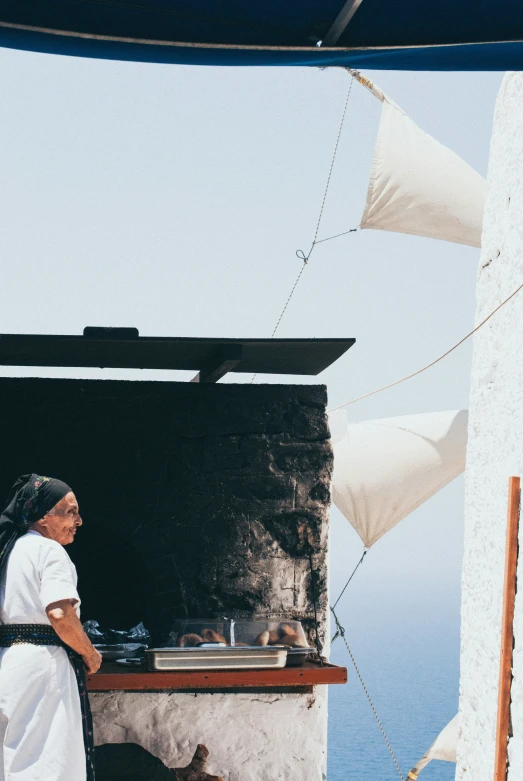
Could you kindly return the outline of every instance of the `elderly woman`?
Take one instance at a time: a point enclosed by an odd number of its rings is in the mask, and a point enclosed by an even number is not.
[[[33,474],[20,477],[11,490],[6,508],[0,517],[0,717],[0,781],[94,781],[94,761],[91,718],[85,684],[85,670],[94,674],[100,666],[101,657],[84,632],[80,621],[76,569],[63,547],[74,541],[77,530],[82,524],[77,501],[70,487],[61,481]]]

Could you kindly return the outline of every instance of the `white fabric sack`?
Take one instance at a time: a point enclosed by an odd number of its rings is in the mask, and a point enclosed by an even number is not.
[[[451,721],[440,733],[428,750],[409,773],[407,779],[416,779],[423,768],[433,760],[439,760],[451,762],[456,762],[456,753],[459,724],[459,713]]]
[[[384,96],[365,209],[360,224],[361,228],[391,231],[444,240],[480,248],[486,185],[486,181],[459,156],[419,128],[397,105]]]
[[[357,532],[367,549],[410,513],[465,470],[468,411],[447,411],[375,420],[349,424],[345,410],[339,410],[329,415],[334,455],[334,467],[332,487],[333,501]]]

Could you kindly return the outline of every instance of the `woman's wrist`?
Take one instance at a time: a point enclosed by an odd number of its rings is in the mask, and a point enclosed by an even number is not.
[[[94,646],[90,642],[90,646],[86,648],[85,653],[81,654],[87,659],[92,657],[98,653]]]

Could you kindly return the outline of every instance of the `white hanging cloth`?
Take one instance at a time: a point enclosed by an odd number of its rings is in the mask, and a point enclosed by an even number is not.
[[[367,549],[410,513],[464,471],[467,439],[468,410],[450,411],[421,414],[348,424],[346,410],[332,412],[329,417],[334,453],[334,466],[332,486],[333,501],[357,532]]]
[[[486,181],[470,166],[456,154],[419,128],[393,101],[371,84],[373,93],[382,100],[382,110],[364,213],[360,225],[362,229],[385,230],[444,240],[480,248],[486,185]]]
[[[409,773],[407,779],[414,781],[418,778],[419,773],[433,760],[441,760],[456,763],[456,752],[459,724],[459,715],[456,715],[451,721],[440,733],[428,750]]]

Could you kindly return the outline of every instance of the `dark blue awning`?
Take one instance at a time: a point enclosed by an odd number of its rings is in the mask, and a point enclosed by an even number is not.
[[[256,65],[345,66],[359,68],[418,70],[523,70],[523,2],[519,0],[416,0],[266,0],[258,3],[254,0],[0,0],[0,45],[11,48],[68,55],[133,61],[209,65]]]

